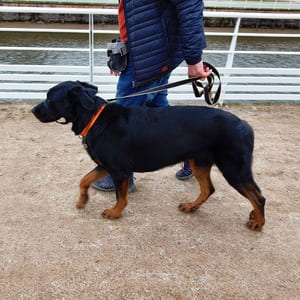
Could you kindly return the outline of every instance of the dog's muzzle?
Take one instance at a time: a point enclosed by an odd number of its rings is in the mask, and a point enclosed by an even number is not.
[[[60,118],[52,111],[47,102],[47,100],[45,100],[45,101],[37,105],[33,108],[32,107],[32,112],[36,117],[38,119],[42,122],[51,122],[56,121]]]
[[[71,120],[69,120],[65,117],[61,117],[57,115],[52,111],[47,102],[47,100],[39,104],[32,108],[32,112],[35,116],[36,118],[42,122],[56,122],[63,125],[67,124],[71,122]],[[64,119],[64,121],[60,121],[60,119]]]

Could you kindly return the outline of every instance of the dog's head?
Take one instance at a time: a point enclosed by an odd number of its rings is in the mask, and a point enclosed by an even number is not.
[[[53,87],[47,92],[47,96],[46,100],[41,103],[37,105],[32,109],[32,113],[42,122],[52,122],[64,118],[66,122],[64,123],[74,122],[78,116],[83,110],[87,110],[94,111],[99,104],[104,104],[106,101],[96,96],[96,94],[98,91],[97,87],[84,82],[76,81],[67,81],[59,84]]]

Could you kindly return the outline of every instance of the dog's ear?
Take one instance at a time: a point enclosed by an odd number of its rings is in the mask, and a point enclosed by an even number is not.
[[[82,86],[85,90],[86,89],[94,95],[98,92],[98,90],[97,86],[92,85],[86,82],[76,81],[78,85]]]
[[[80,102],[83,107],[88,110],[93,110],[95,107],[95,101],[89,94],[82,86],[79,85],[74,87],[69,91],[69,96],[76,100]]]

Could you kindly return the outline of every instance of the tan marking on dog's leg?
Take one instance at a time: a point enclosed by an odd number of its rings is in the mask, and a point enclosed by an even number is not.
[[[88,201],[88,190],[91,184],[91,183],[108,175],[108,172],[100,167],[98,166],[86,175],[84,176],[80,182],[80,195],[78,200],[76,206],[78,209],[84,208],[84,207]]]
[[[251,212],[249,216],[249,220],[247,223],[248,228],[252,230],[261,231],[265,223],[264,212],[265,199],[259,191],[255,188],[254,184],[248,184],[246,185],[241,187],[240,190],[243,195],[249,200],[252,205],[254,209]]]
[[[195,164],[194,160],[190,160],[189,163],[195,177],[198,182],[200,187],[200,192],[201,190],[199,197],[193,202],[187,203],[183,203],[179,205],[179,209],[184,212],[188,213],[193,212],[198,209],[201,205],[201,204],[205,202],[214,191],[214,188],[211,181],[210,177],[210,173],[212,166],[204,167],[197,167]]]
[[[128,177],[119,184],[116,189],[117,202],[113,208],[107,209],[103,211],[102,215],[104,218],[113,219],[120,218],[122,214],[122,212],[127,205],[128,201],[128,193],[129,181],[129,177]]]

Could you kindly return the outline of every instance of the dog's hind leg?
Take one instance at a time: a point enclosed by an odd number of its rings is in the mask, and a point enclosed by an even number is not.
[[[265,222],[264,214],[265,198],[263,197],[259,188],[254,181],[251,169],[251,161],[252,159],[245,155],[246,159],[239,159],[236,156],[235,160],[224,160],[220,163],[217,164],[217,165],[230,185],[235,188],[238,192],[248,199],[252,205],[254,209],[250,214],[248,223],[247,224],[248,228],[252,230],[261,231],[263,226]]]
[[[79,209],[84,208],[88,200],[88,190],[91,184],[91,183],[108,175],[108,172],[100,166],[98,166],[86,175],[84,176],[80,182],[80,193],[79,198],[77,202],[76,207]]]
[[[116,219],[121,217],[123,209],[127,206],[128,200],[128,194],[129,180],[129,176],[124,179],[118,182],[115,182],[116,189],[116,193],[117,201],[114,207],[103,211],[102,216],[105,218],[112,219]]]
[[[251,203],[254,209],[251,212],[249,216],[249,220],[247,223],[248,228],[252,230],[261,231],[263,226],[265,223],[264,213],[265,199],[262,195],[259,188],[258,187],[255,183],[254,181],[247,184],[243,184],[238,187],[237,190],[248,199]]]
[[[201,190],[199,197],[193,202],[187,203],[183,203],[179,205],[179,209],[184,212],[188,213],[193,212],[198,209],[201,205],[201,204],[205,202],[214,191],[214,188],[211,181],[210,174],[211,169],[212,165],[205,167],[197,167],[194,160],[190,160],[189,162],[193,173],[200,186],[200,190]]]

